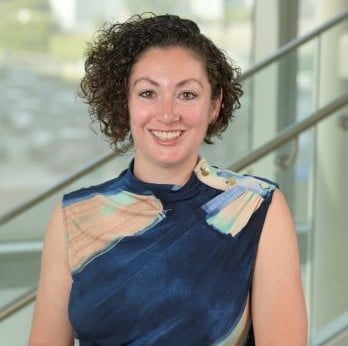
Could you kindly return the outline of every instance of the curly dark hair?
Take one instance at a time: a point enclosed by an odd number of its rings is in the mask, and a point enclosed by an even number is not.
[[[128,100],[129,77],[133,66],[145,50],[154,47],[164,48],[178,46],[191,50],[202,60],[205,66],[212,91],[212,99],[218,98],[222,94],[222,105],[218,116],[214,122],[209,125],[204,141],[211,145],[211,136],[219,136],[227,127],[233,116],[234,111],[240,107],[239,99],[243,93],[239,82],[240,70],[222,50],[218,49],[212,41],[200,32],[199,28],[195,22],[175,15],[156,15],[152,13],[133,16],[124,23],[105,23],[102,29],[97,31],[94,41],[89,44],[85,64],[85,76],[81,79],[79,97],[88,104],[90,117],[99,124],[101,132],[108,138],[115,151],[119,153],[126,152],[132,139],[130,131]]]

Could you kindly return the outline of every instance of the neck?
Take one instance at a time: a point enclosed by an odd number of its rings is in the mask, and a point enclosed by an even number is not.
[[[193,162],[187,163],[180,165],[177,164],[173,165],[165,165],[167,164],[159,165],[153,165],[149,164],[143,165],[135,157],[134,162],[134,169],[133,173],[135,177],[144,182],[150,183],[161,184],[170,184],[183,186],[189,179],[196,164],[197,164],[198,158]]]

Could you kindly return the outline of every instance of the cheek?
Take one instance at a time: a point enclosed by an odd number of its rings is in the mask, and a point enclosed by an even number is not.
[[[143,125],[147,122],[149,118],[149,113],[143,108],[145,107],[140,107],[136,105],[129,105],[129,110],[130,124],[131,128],[139,127]]]
[[[187,122],[190,126],[195,127],[200,127],[205,128],[205,124],[207,127],[209,123],[209,115],[206,107],[204,107],[197,109],[188,111],[186,115]]]

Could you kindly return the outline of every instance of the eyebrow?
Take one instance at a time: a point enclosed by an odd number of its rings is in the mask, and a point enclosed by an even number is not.
[[[148,77],[141,77],[137,79],[136,79],[133,84],[133,88],[137,84],[142,81],[146,81],[153,85],[158,87],[160,84],[156,81]],[[181,87],[190,82],[195,82],[201,86],[202,87],[203,87],[203,83],[199,80],[194,78],[188,78],[177,83],[176,86],[177,87]]]

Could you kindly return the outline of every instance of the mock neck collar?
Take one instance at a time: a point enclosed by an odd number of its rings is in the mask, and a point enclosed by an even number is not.
[[[156,196],[161,199],[168,200],[174,200],[185,199],[197,193],[197,187],[202,179],[197,177],[198,173],[201,175],[202,168],[207,166],[206,160],[199,158],[197,163],[190,176],[186,183],[182,185],[172,184],[166,184],[150,183],[139,180],[133,173],[134,163],[134,159],[130,162],[129,166],[124,175],[127,190],[134,193],[146,195],[154,194]]]

